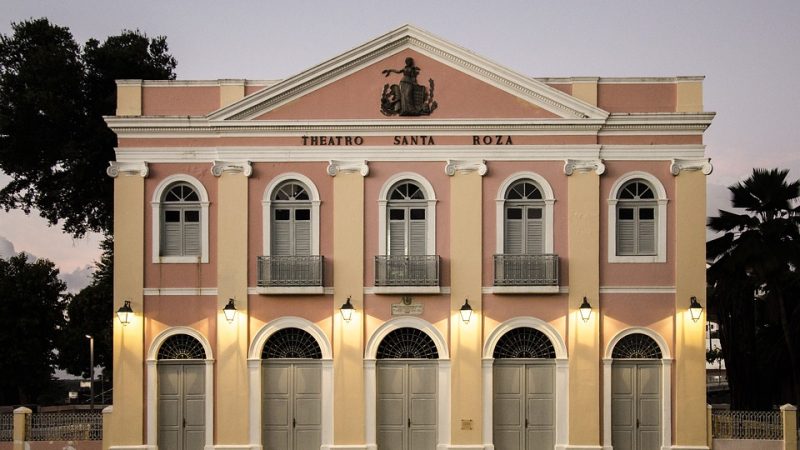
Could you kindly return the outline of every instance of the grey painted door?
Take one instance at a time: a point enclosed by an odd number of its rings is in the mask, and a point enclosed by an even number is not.
[[[438,412],[437,403],[438,367],[436,362],[378,361],[377,369],[377,444],[379,450],[435,450],[437,445],[437,418]]]
[[[615,450],[659,450],[661,445],[661,366],[659,362],[614,362],[612,368],[612,444]]]
[[[542,362],[537,361],[523,362],[516,360],[496,360],[493,369],[494,398],[493,407],[493,439],[496,450],[553,450],[555,442],[555,366],[552,361]]]
[[[158,367],[158,450],[187,450],[202,449],[205,445],[205,367],[203,363],[179,363],[159,362]]]
[[[262,441],[264,450],[311,450],[320,449],[321,443],[321,363],[314,361],[266,360],[262,367]]]

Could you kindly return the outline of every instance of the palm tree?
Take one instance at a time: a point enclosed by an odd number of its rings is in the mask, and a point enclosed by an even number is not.
[[[790,326],[793,316],[797,316],[797,297],[790,294],[789,287],[793,286],[799,275],[797,269],[800,265],[800,209],[797,205],[800,198],[800,181],[786,182],[788,170],[771,169],[754,169],[749,178],[728,188],[732,194],[732,207],[745,210],[742,214],[720,210],[719,216],[709,218],[708,226],[712,230],[723,234],[707,243],[707,255],[712,264],[708,272],[709,284],[721,292],[731,292],[724,285],[751,286],[757,291],[738,296],[740,300],[749,296],[752,304],[757,296],[775,304],[776,315],[780,323],[782,342],[788,356],[791,373],[790,394],[795,404],[800,398],[800,365],[795,341],[798,325]],[[732,294],[722,301],[732,300]]]

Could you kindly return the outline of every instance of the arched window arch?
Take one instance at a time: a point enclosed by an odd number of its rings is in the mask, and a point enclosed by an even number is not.
[[[272,192],[270,217],[271,223],[271,256],[307,256],[311,254],[311,200],[308,188],[297,180],[289,180],[282,183]]]
[[[545,227],[544,213],[545,205],[541,188],[531,179],[522,179],[515,182],[506,189],[504,207],[504,243],[503,254],[512,255],[539,255],[544,253]]]
[[[301,358],[304,359],[322,359],[322,354],[321,349],[315,338],[308,332],[299,328],[288,327],[279,330],[272,334],[267,340],[264,346],[261,357],[263,359]]]
[[[507,254],[506,231],[507,204],[513,209],[514,205],[525,206],[532,209],[539,208],[540,211],[529,212],[533,216],[541,215],[541,249],[540,254],[550,254],[554,253],[553,244],[553,207],[555,200],[552,188],[545,178],[535,172],[517,172],[505,179],[498,190],[496,198],[496,228],[497,232],[496,249],[497,254]],[[524,211],[520,211],[519,214],[529,214]],[[513,244],[507,248],[514,248]]]
[[[424,190],[420,185],[412,180],[402,180],[390,188],[387,207],[387,219],[388,226],[386,247],[388,251],[388,255],[395,256],[424,255],[430,254],[427,248],[427,205]]]
[[[555,348],[549,338],[542,332],[534,328],[528,327],[518,327],[508,331],[498,340],[494,350],[493,356],[495,359],[516,358],[538,358],[551,359],[556,357]]]
[[[436,253],[435,233],[436,223],[436,197],[432,186],[428,180],[417,174],[409,172],[403,172],[390,177],[384,184],[379,195],[379,255],[390,255],[391,250],[390,221],[399,223],[394,227],[400,233],[400,220],[405,224],[414,221],[421,221],[424,215],[424,242],[413,242],[413,251],[425,251],[417,254],[427,254],[432,255]],[[402,242],[403,251],[407,253],[412,248],[411,242]],[[400,219],[401,212],[389,212],[390,203],[397,210],[402,210],[403,219]],[[395,239],[394,246],[395,251],[399,252],[402,244]],[[420,232],[422,224],[417,224],[416,233]],[[411,209],[422,210],[413,212],[414,218],[411,218]]]
[[[660,181],[650,174],[642,172],[631,172],[618,179],[611,191],[609,201],[609,262],[666,262],[666,235],[667,213],[666,208],[667,200],[665,191]]]
[[[198,340],[190,335],[189,334],[174,334],[165,339],[159,348],[157,356],[157,360],[184,360],[188,359],[205,360],[206,354],[202,343]]]
[[[153,224],[153,263],[183,263],[208,262],[208,211],[209,203],[207,193],[199,181],[187,175],[179,174],[165,178],[156,188],[152,204]]]
[[[386,335],[380,343],[377,350],[376,359],[394,359],[398,358],[407,359],[438,359],[439,357],[436,345],[429,335],[423,330],[411,327],[403,327],[392,331]]]
[[[642,333],[631,333],[621,338],[614,347],[612,353],[612,358],[617,359],[662,359],[662,353],[659,344],[652,338]]]

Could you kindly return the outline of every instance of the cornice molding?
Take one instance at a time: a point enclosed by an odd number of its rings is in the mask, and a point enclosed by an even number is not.
[[[252,166],[250,161],[221,161],[215,160],[212,164],[211,173],[216,177],[220,177],[223,173],[236,174],[240,173],[249,178],[253,173]]]
[[[602,159],[590,159],[586,160],[566,159],[564,162],[564,171],[565,175],[569,176],[576,172],[584,172],[593,171],[598,175],[602,175],[605,171],[605,165]]]
[[[368,161],[364,160],[330,160],[326,170],[329,175],[334,177],[340,173],[349,173],[356,172],[360,173],[365,178],[369,173]]]
[[[670,170],[673,176],[678,176],[683,171],[701,171],[704,175],[708,175],[712,173],[713,167],[710,162],[710,158],[705,158],[701,159],[672,159],[671,161]]]
[[[149,172],[148,165],[146,161],[127,162],[109,161],[109,167],[107,167],[106,172],[109,177],[116,178],[120,175],[133,176],[138,175],[144,178],[146,178]]]
[[[449,176],[453,176],[458,172],[466,173],[471,172],[476,172],[481,176],[486,175],[488,169],[484,160],[448,160],[444,169],[445,173]]]

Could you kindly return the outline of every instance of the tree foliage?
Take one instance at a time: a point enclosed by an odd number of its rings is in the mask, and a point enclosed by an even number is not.
[[[719,216],[709,218],[709,228],[723,234],[707,243],[707,255],[712,262],[707,275],[711,288],[710,305],[719,318],[721,344],[726,363],[733,407],[743,409],[765,409],[776,403],[797,403],[800,397],[800,300],[798,296],[800,257],[800,182],[786,180],[788,170],[755,169],[749,178],[728,188],[732,194],[732,206],[745,211],[740,213],[719,210]]]
[[[62,220],[63,230],[79,238],[89,231],[111,234],[113,222],[113,182],[104,174],[109,161],[115,160],[116,137],[104,124],[103,115],[115,115],[116,79],[175,79],[176,60],[169,54],[165,36],[150,38],[138,31],[125,31],[102,42],[92,38],[81,48],[74,40],[68,28],[54,25],[44,18],[12,24],[13,36],[0,36],[0,169],[12,177],[12,181],[0,191],[0,206],[6,209],[19,208],[29,214],[34,208],[53,225]]]
[[[15,404],[35,402],[49,383],[52,375],[55,356],[53,350],[64,323],[63,311],[66,286],[58,277],[58,272],[53,263],[41,259],[30,263],[22,253],[7,260],[0,259],[0,308],[0,357],[0,404]]]

